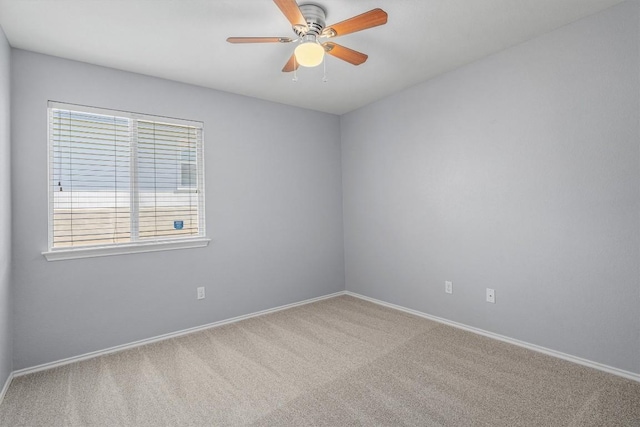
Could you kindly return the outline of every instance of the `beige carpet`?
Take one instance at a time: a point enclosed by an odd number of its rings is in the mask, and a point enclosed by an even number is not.
[[[343,426],[640,426],[640,384],[350,297],[342,296],[158,343],[14,379],[0,408],[0,426],[197,426],[252,425],[261,426],[316,425]]]

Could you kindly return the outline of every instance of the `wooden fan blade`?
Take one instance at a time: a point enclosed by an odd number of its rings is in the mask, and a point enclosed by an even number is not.
[[[300,10],[298,5],[295,0],[274,0],[275,4],[279,7],[282,12],[292,25],[293,26],[301,26],[307,28],[306,20]]]
[[[368,59],[368,55],[362,53],[331,42],[326,42],[322,44],[328,54],[350,63],[354,65],[359,65],[363,63]]]
[[[282,70],[284,72],[291,72],[298,69],[299,65],[296,60],[295,58],[295,54],[293,54],[288,61]]]
[[[287,37],[229,37],[226,42],[233,43],[287,43],[292,42],[292,39]]]
[[[323,30],[323,35],[329,37],[336,37],[370,28],[381,25],[386,24],[388,16],[386,12],[379,8],[377,8],[333,25],[328,26]]]

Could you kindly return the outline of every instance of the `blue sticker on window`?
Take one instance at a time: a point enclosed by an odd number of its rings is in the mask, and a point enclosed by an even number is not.
[[[183,221],[174,221],[174,228],[178,230],[184,229],[183,228],[183,224],[184,225]]]

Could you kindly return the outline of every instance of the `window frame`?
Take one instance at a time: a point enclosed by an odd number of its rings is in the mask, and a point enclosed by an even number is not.
[[[146,114],[53,101],[47,101],[47,157],[48,239],[47,250],[41,253],[49,261],[106,256],[202,247],[206,247],[210,241],[206,234],[205,207],[205,187],[204,140],[204,122],[195,121],[156,115]],[[74,111],[84,113],[120,117],[130,120],[130,129],[137,128],[133,121],[139,120],[181,126],[195,127],[199,133],[199,141],[196,145],[196,187],[179,187],[173,190],[177,193],[186,192],[196,193],[198,198],[197,206],[198,210],[198,235],[185,237],[157,237],[152,240],[135,240],[125,243],[116,243],[54,248],[53,233],[54,196],[53,181],[53,154],[54,146],[52,138],[52,127],[51,114],[54,109]],[[132,204],[132,211],[137,209],[138,200],[134,201],[138,193],[139,181],[136,165],[138,144],[136,131],[136,142],[130,144],[131,149],[129,158],[131,163],[130,188]],[[135,232],[139,226],[139,219],[137,216],[131,223],[132,238],[138,238]],[[177,159],[178,163],[182,163],[181,159]],[[181,156],[183,151],[178,150]],[[180,174],[180,185],[182,178]]]

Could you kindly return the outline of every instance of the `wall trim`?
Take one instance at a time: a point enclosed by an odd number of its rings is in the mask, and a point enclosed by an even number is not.
[[[68,358],[14,371],[9,375],[0,393],[0,405],[13,378],[26,375],[117,352],[205,330],[288,309],[343,295],[347,295],[390,308],[408,313],[440,323],[528,349],[595,369],[638,382],[640,382],[640,374],[627,371],[589,360],[505,336],[432,315],[412,309],[349,291],[340,291],[334,293],[235,317],[195,327],[161,335]]]
[[[401,311],[441,323],[447,325],[511,344],[551,356],[588,367],[618,376],[635,381],[640,382],[640,374],[631,372],[596,362],[523,341],[498,334],[432,315],[398,305],[390,303],[346,290],[344,294],[383,306]]]
[[[3,387],[0,391],[0,405],[1,405],[3,401],[7,391],[14,377],[14,373],[10,372]]]
[[[260,316],[296,307],[339,296],[344,295],[345,290],[334,293],[301,301],[276,307],[207,324],[161,335],[124,344],[63,359],[31,367],[20,369],[13,372],[9,378],[13,378],[55,368],[105,355],[130,349],[153,343],[170,339],[216,327],[238,322],[247,319]],[[8,387],[8,381],[5,387]]]
[[[118,255],[132,254],[146,252],[153,252],[180,249],[187,249],[205,247],[209,245],[211,239],[204,237],[199,238],[179,239],[146,243],[119,244],[117,245],[70,249],[52,250],[41,252],[47,261],[55,261]]]

